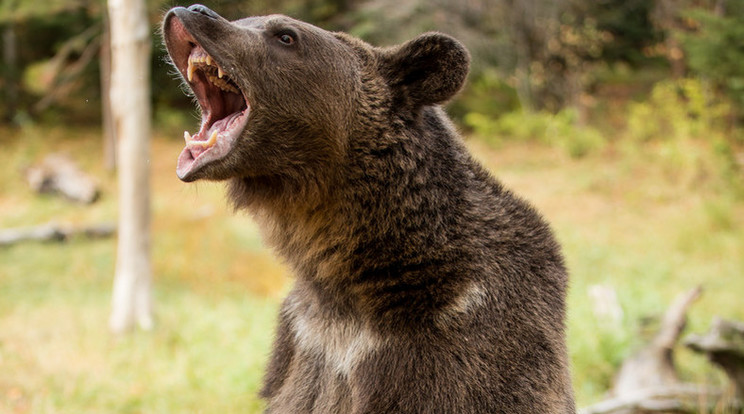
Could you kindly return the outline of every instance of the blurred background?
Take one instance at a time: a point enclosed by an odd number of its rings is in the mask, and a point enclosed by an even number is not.
[[[348,32],[377,45],[391,45],[428,30],[446,31],[464,42],[473,54],[473,66],[466,89],[446,106],[475,155],[508,186],[536,205],[551,223],[564,249],[570,273],[568,339],[578,406],[603,400],[622,361],[650,340],[660,325],[660,318],[678,294],[702,285],[702,297],[689,308],[687,332],[706,332],[714,315],[740,320],[744,318],[744,0],[305,0],[207,1],[203,3],[231,20],[251,14],[285,13],[328,29]],[[153,289],[156,324],[153,330],[114,337],[107,329],[116,256],[116,238],[69,232],[51,242],[28,241],[0,244],[0,413],[83,413],[260,412],[262,406],[256,395],[272,339],[277,307],[292,280],[286,268],[264,247],[248,214],[232,212],[225,200],[222,185],[211,183],[184,184],[174,176],[184,130],[195,131],[199,117],[167,62],[158,29],[163,13],[172,6],[192,4],[147,0],[149,22],[152,29],[151,88],[153,126],[150,157]],[[56,224],[68,229],[115,223],[118,209],[116,169],[103,121],[106,110],[101,98],[109,71],[105,3],[97,0],[1,0],[0,5],[0,230]],[[96,202],[81,203],[36,191],[29,174],[50,154],[62,154],[98,187]],[[725,376],[702,357],[680,346],[674,352],[681,380],[700,384],[725,385]]]

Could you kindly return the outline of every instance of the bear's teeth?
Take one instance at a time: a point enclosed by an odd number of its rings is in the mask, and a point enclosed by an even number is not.
[[[216,142],[218,137],[217,131],[214,131],[211,135],[209,139],[205,141],[193,140],[189,141],[189,146],[197,146],[205,148],[209,148],[213,146]]]
[[[217,131],[214,131],[211,136],[209,140],[207,142],[206,146],[209,147],[213,146],[216,143],[217,137],[218,136]]]
[[[192,141],[192,139],[190,133],[188,131],[184,131],[184,139],[186,143],[187,144]]]
[[[239,90],[232,85],[231,85],[226,81],[223,79],[217,78],[212,75],[207,75],[208,78],[210,82],[218,87],[224,91],[230,92],[234,93],[239,94]]]
[[[218,78],[222,79],[224,77],[224,73],[220,66],[216,67],[218,68]]]
[[[206,64],[208,65],[212,65],[213,60],[211,56],[207,55],[206,60]]]
[[[195,65],[193,64],[193,60],[189,59],[188,63],[187,74],[187,78],[190,83],[193,79],[193,75],[196,69]]]

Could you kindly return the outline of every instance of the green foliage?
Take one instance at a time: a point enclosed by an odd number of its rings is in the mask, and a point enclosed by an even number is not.
[[[741,135],[742,131],[730,126],[731,105],[725,100],[720,100],[709,82],[698,79],[664,80],[656,84],[647,100],[629,105],[626,135],[625,151],[638,152],[640,148],[651,148],[645,155],[657,157],[670,175],[674,175],[678,181],[693,185],[705,184],[714,187],[717,191],[737,197],[744,195],[744,173],[738,159],[742,144],[736,137]]]
[[[448,107],[448,113],[459,121],[463,121],[463,119],[468,113],[475,112],[492,116],[498,116],[505,113],[513,111],[519,108],[519,100],[513,87],[507,84],[496,70],[491,69],[480,72],[481,73],[472,74],[466,87]]]
[[[605,0],[600,2],[592,1],[574,2],[577,15],[590,16],[596,21],[596,26],[600,31],[608,33],[612,36],[611,41],[603,42],[601,54],[602,59],[608,63],[625,62],[637,67],[646,64],[649,58],[642,53],[644,49],[660,41],[660,33],[654,27],[649,16],[653,9],[655,2],[644,0]]]
[[[698,74],[711,80],[725,92],[733,102],[737,103],[740,111],[744,101],[744,1],[740,0],[726,1],[727,12],[724,16],[710,11],[699,9],[692,10],[687,13],[687,17],[692,20],[697,28],[693,33],[683,34],[682,39],[690,68]]]
[[[477,112],[472,112],[466,115],[464,119],[465,124],[471,128],[476,135],[493,144],[499,144],[509,140],[524,141],[532,141],[563,148],[571,157],[580,158],[603,147],[605,140],[599,131],[590,126],[580,126],[577,121],[578,115],[577,111],[573,109],[565,109],[557,113],[513,111],[496,118],[491,117]]]
[[[44,19],[59,13],[83,9],[92,4],[91,0],[0,0],[0,24],[11,22],[17,22],[32,19]]]
[[[628,127],[628,133],[631,139],[638,141],[658,140],[669,141],[699,138],[711,138],[716,131],[721,131],[726,122],[726,117],[730,110],[730,106],[724,102],[717,102],[713,100],[713,92],[706,82],[696,79],[681,79],[660,81],[655,85],[648,99],[641,102],[632,103],[629,108]]]

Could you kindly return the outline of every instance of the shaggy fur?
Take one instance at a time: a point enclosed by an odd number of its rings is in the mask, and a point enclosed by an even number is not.
[[[564,336],[565,300],[567,276],[560,250],[549,228],[534,209],[507,190],[471,157],[439,105],[459,91],[468,73],[469,55],[458,41],[441,33],[427,33],[395,48],[376,48],[343,33],[332,33],[284,16],[251,17],[230,23],[203,6],[172,9],[164,19],[164,36],[170,53],[176,53],[171,27],[176,18],[238,85],[252,107],[248,124],[228,155],[191,173],[184,180],[227,180],[231,202],[255,215],[267,240],[294,269],[296,282],[281,308],[276,339],[261,395],[267,400],[267,413],[459,413],[574,413]],[[289,32],[295,41],[290,46],[278,41],[278,36]]]

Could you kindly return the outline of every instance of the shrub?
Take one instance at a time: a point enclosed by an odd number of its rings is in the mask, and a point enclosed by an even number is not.
[[[578,125],[578,114],[576,110],[569,108],[554,114],[542,111],[538,112],[515,111],[507,113],[495,119],[477,112],[472,112],[466,115],[464,121],[466,125],[473,129],[475,134],[490,143],[499,144],[505,140],[530,141],[563,148],[572,157],[579,158],[599,149],[605,144],[605,140],[598,130],[589,126]]]

